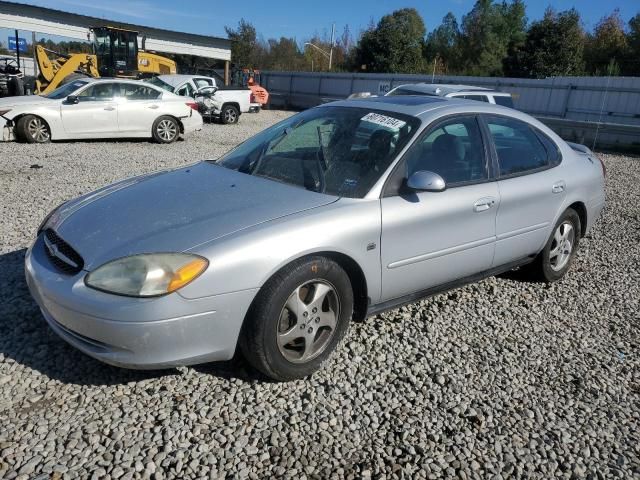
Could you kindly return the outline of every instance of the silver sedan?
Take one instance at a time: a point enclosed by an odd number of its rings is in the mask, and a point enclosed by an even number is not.
[[[51,328],[74,347],[106,363],[134,368],[155,368],[231,359],[238,346],[253,366],[276,380],[305,377],[319,368],[346,333],[349,322],[448,289],[518,267],[547,282],[559,280],[569,269],[581,239],[597,219],[605,203],[603,164],[584,146],[568,144],[537,120],[514,110],[472,101],[398,96],[336,102],[299,113],[253,137],[218,160],[125,180],[61,205],[44,220],[26,256],[26,278],[32,294]]]

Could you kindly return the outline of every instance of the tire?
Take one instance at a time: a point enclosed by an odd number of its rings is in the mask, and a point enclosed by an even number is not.
[[[542,251],[530,266],[528,270],[531,276],[538,280],[550,283],[560,280],[568,271],[572,263],[579,246],[581,230],[581,224],[579,216],[575,210],[571,209],[567,209],[561,216],[554,226],[551,235]]]
[[[9,96],[22,96],[25,94],[24,89],[24,85],[23,80],[19,77],[15,76],[10,78],[8,82],[8,86]]]
[[[156,119],[152,127],[152,135],[155,142],[163,144],[169,144],[175,142],[180,135],[180,128],[176,119],[170,116],[162,116]]]
[[[33,115],[26,115],[18,119],[15,129],[16,136],[20,141],[28,143],[47,143],[51,141],[51,133],[48,124],[40,117]]]
[[[221,111],[220,116],[221,120],[223,124],[234,124],[238,123],[240,112],[236,106],[232,105],[224,105]]]
[[[241,351],[252,366],[274,380],[285,381],[307,377],[316,371],[335,349],[346,332],[353,313],[353,290],[347,274],[336,262],[324,257],[314,256],[294,262],[284,268],[270,279],[259,292],[250,309],[242,329],[240,340]]]

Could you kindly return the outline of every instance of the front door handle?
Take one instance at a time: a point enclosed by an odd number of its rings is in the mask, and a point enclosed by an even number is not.
[[[487,197],[477,200],[474,204],[474,212],[482,212],[488,210],[493,207],[496,203],[496,199],[493,197]]]
[[[557,193],[561,193],[565,191],[566,185],[564,181],[559,181],[555,183],[554,183],[552,187],[552,191],[554,194]]]
[[[153,104],[155,105],[151,105],[147,108],[152,109],[158,109],[159,107],[160,106]]]
[[[106,111],[113,111],[117,108],[113,106],[108,106],[103,109]]]

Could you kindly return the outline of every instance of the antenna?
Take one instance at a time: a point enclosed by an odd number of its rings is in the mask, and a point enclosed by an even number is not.
[[[610,63],[608,74],[606,86],[601,105],[596,131],[593,142],[591,150],[595,150],[596,145],[599,131],[602,121],[602,116],[609,89],[610,82],[612,74],[613,65]]]

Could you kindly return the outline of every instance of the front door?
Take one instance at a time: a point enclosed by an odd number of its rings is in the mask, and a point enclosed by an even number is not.
[[[500,199],[496,183],[491,181],[488,156],[483,142],[478,120],[474,114],[450,118],[429,128],[404,156],[395,175],[402,174],[406,179],[414,172],[423,170],[432,171],[442,176],[447,185],[446,190],[439,192],[424,192],[408,191],[402,182],[388,182],[399,185],[396,192],[388,188],[381,201],[382,221],[381,247],[382,287],[382,302],[394,299],[460,279],[490,269],[495,247],[495,221]]]
[[[63,102],[60,107],[61,117],[64,129],[68,134],[82,136],[86,135],[91,136],[110,135],[118,132],[117,107],[113,94],[113,82],[94,82],[77,94],[78,103]]]

